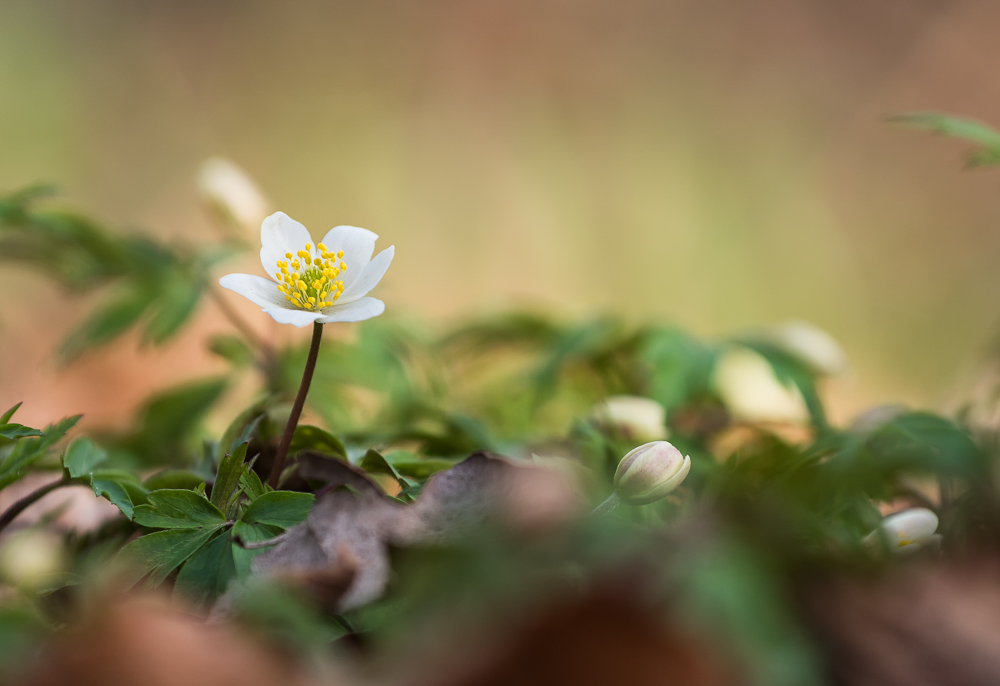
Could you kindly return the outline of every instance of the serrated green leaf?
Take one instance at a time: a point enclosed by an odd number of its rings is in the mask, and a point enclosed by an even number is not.
[[[213,353],[227,360],[236,367],[244,367],[250,365],[254,359],[254,355],[252,350],[242,338],[234,335],[223,334],[214,336],[209,341],[209,350]]]
[[[13,416],[21,406],[24,402],[19,402],[13,406],[2,415],[0,415],[0,424],[5,424],[9,422]]]
[[[21,439],[17,441],[13,450],[0,465],[0,489],[21,478],[32,464],[46,455],[48,450],[66,435],[69,430],[78,422],[82,415],[78,415],[73,417],[65,418],[45,428],[42,436]]]
[[[313,505],[314,499],[313,494],[288,491],[273,491],[262,495],[256,499],[246,508],[241,519],[245,522],[251,524],[266,524],[284,528],[288,528],[304,521],[307,517]]]
[[[237,541],[248,542],[257,542],[271,539],[280,534],[283,529],[279,527],[261,524],[249,524],[243,521],[237,521],[232,530],[232,537],[234,541],[232,547],[232,552],[235,563],[238,579],[245,580],[250,576],[252,560],[255,556],[267,551],[267,549],[247,549],[241,546]]]
[[[268,492],[274,490],[262,482],[258,474],[251,470],[247,470],[240,476],[240,484],[243,491],[251,502]]]
[[[0,424],[0,436],[12,440],[26,437],[39,436],[43,435],[41,431],[15,423]]]
[[[341,441],[331,433],[319,427],[308,425],[298,425],[295,430],[288,454],[293,455],[302,450],[311,450],[339,456],[345,458],[347,457],[347,452]]]
[[[455,461],[442,458],[422,457],[408,451],[395,451],[384,456],[385,460],[393,467],[399,475],[417,479],[425,479],[437,472],[446,470],[456,465]]]
[[[120,557],[134,562],[138,576],[136,580],[149,573],[146,583],[147,588],[158,586],[169,574],[191,556],[209,539],[222,529],[222,524],[198,529],[175,529],[148,534],[132,541],[121,550]]]
[[[90,473],[97,464],[107,459],[107,453],[96,445],[89,439],[85,437],[78,437],[69,444],[63,456],[63,466],[69,473],[71,477],[76,478],[82,477]]]
[[[162,285],[156,304],[157,310],[146,326],[143,339],[158,346],[171,338],[193,314],[198,304],[203,290],[201,280],[186,274],[175,274]]]
[[[133,520],[134,510],[134,503],[128,491],[122,483],[116,480],[102,478],[95,476],[91,476],[91,487],[97,497],[104,497],[118,508],[129,520]]]
[[[184,563],[176,579],[175,594],[180,593],[189,601],[199,606],[203,606],[212,601],[224,592],[230,580],[236,576],[236,568],[230,536],[223,531],[204,544]]]
[[[149,491],[169,489],[180,489],[193,490],[205,481],[203,477],[190,471],[178,469],[168,469],[150,476],[143,482],[143,486]]]
[[[66,340],[60,348],[60,357],[66,361],[74,359],[85,351],[108,343],[125,333],[142,315],[155,298],[155,293],[147,288],[138,288],[132,284],[122,288],[102,305],[74,332]]]
[[[177,489],[168,489],[148,493],[148,504],[134,508],[133,519],[137,524],[153,528],[179,529],[221,524],[227,521],[225,515],[204,496],[194,491]]]
[[[211,502],[228,516],[232,516],[231,510],[239,496],[240,478],[245,470],[245,462],[248,444],[244,442],[231,452],[223,457],[219,465],[216,478],[211,494]]]

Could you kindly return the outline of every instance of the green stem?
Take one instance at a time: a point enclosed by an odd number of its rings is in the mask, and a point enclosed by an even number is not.
[[[63,478],[40,487],[20,499],[10,506],[0,517],[0,531],[7,527],[12,521],[28,507],[42,498],[49,493],[62,487],[77,484],[76,480],[64,476]]]
[[[315,368],[322,336],[323,325],[317,322],[314,325],[312,339],[301,383],[295,400],[272,466],[268,482],[271,487],[277,489],[278,481],[283,470],[288,450],[306,399]]]
[[[593,510],[592,515],[595,516],[602,516],[608,514],[619,506],[622,501],[616,490],[610,496]]]

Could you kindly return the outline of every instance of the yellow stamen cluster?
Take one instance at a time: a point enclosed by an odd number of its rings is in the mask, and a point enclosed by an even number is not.
[[[344,251],[332,252],[322,243],[317,244],[320,253],[320,257],[312,257],[311,244],[307,243],[303,250],[299,250],[294,256],[290,253],[286,253],[287,262],[279,260],[276,265],[278,269],[275,276],[279,283],[278,288],[284,295],[286,299],[300,309],[315,311],[332,306],[344,291],[343,281],[337,279],[341,272],[346,271],[348,265],[343,261]]]

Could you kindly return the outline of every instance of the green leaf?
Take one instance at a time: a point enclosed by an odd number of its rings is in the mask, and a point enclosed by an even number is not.
[[[135,507],[133,519],[136,523],[146,527],[172,529],[189,528],[222,524],[227,521],[223,513],[205,497],[193,491],[177,489],[169,489],[151,492],[148,497],[148,504]]]
[[[251,502],[273,489],[262,483],[258,474],[251,470],[247,470],[240,476],[240,484],[243,491]]]
[[[96,445],[89,439],[85,437],[79,437],[70,443],[63,456],[63,465],[71,477],[76,478],[82,477],[90,473],[96,465],[107,458],[107,453]]]
[[[251,349],[243,339],[235,335],[221,334],[212,337],[209,342],[209,350],[213,353],[227,360],[236,367],[244,367],[250,365],[254,359],[254,355]]]
[[[42,432],[36,429],[28,427],[15,423],[0,424],[0,436],[12,440],[25,437],[41,436]]]
[[[171,338],[191,316],[198,304],[203,289],[201,280],[191,275],[178,273],[167,280],[163,285],[156,303],[158,309],[146,326],[143,339],[158,346]]]
[[[23,403],[24,402],[19,402],[5,412],[0,418],[0,424],[4,424],[8,423],[13,416]]]
[[[149,477],[143,482],[143,486],[150,491],[169,489],[180,489],[193,490],[205,481],[203,477],[190,471],[178,469],[169,469],[157,473]]]
[[[219,525],[197,529],[176,529],[151,533],[134,540],[122,549],[120,557],[133,560],[140,578],[148,573],[151,573],[146,582],[147,588],[155,587],[221,529],[223,525]]]
[[[245,510],[241,520],[250,524],[266,524],[284,528],[288,528],[304,521],[307,517],[313,505],[314,499],[313,494],[288,491],[274,491],[262,495],[253,501]]]
[[[118,469],[98,469],[89,473],[91,487],[97,497],[104,497],[117,507],[128,519],[132,520],[134,506],[147,503],[148,497],[148,492],[139,481],[137,476],[129,471]]]
[[[155,297],[155,293],[146,288],[140,288],[130,285],[121,289],[92,314],[76,331],[69,336],[60,349],[60,357],[65,361],[72,360],[88,349],[95,348],[110,342],[127,331],[140,317]]]
[[[381,454],[373,449],[369,449],[358,464],[360,468],[372,474],[383,474],[396,480],[401,490],[409,485],[402,478],[399,473]]]
[[[248,444],[244,442],[229,454],[224,456],[219,465],[216,479],[211,492],[211,502],[228,516],[232,516],[231,510],[238,499],[240,491],[240,478],[245,470],[245,462]]]
[[[253,543],[270,539],[280,534],[282,530],[280,527],[262,524],[250,524],[243,521],[237,521],[232,530],[232,536],[234,540]],[[232,553],[235,563],[237,576],[243,581],[250,576],[252,559],[257,555],[266,552],[267,548],[248,550],[234,541],[232,548]]]
[[[974,120],[930,112],[897,115],[890,118],[890,122],[914,128],[928,130],[950,137],[967,140],[983,146],[970,154],[968,164],[973,167],[994,165],[1000,163],[1000,132],[985,124]]]
[[[48,450],[56,443],[63,438],[70,429],[78,422],[82,415],[78,415],[73,417],[65,418],[45,428],[42,436],[21,439],[17,441],[13,450],[0,465],[0,489],[21,478],[32,464],[46,455]]]
[[[293,455],[302,450],[311,450],[339,456],[346,459],[347,453],[341,441],[332,434],[319,427],[308,425],[298,425],[295,430],[288,454]]]
[[[223,593],[230,580],[236,576],[236,568],[230,536],[222,532],[204,544],[185,562],[176,579],[175,593],[180,593],[198,606],[204,606]]]
[[[385,460],[395,469],[398,474],[415,479],[425,479],[437,472],[447,470],[455,465],[455,461],[442,458],[422,457],[408,451],[395,451],[384,456]]]

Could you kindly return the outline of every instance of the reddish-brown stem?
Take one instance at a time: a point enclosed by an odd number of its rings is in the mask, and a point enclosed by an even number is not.
[[[277,488],[279,479],[283,470],[288,450],[306,399],[316,364],[322,336],[323,325],[317,322],[314,325],[312,339],[301,383],[273,463],[268,481],[269,485],[273,488]]]

